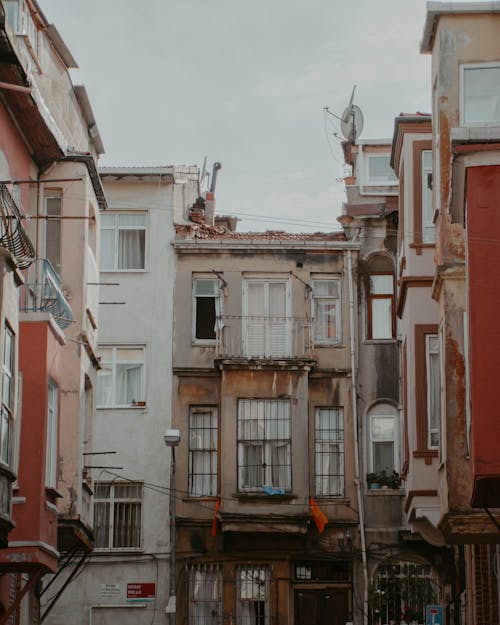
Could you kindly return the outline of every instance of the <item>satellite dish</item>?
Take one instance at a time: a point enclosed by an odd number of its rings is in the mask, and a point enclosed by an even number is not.
[[[362,111],[357,105],[352,104],[352,97],[351,102],[344,112],[343,112],[340,125],[342,133],[345,139],[352,142],[356,142],[360,135],[363,129],[363,123],[364,123]]]

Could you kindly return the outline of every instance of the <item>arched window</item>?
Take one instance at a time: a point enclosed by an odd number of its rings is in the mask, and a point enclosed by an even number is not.
[[[384,255],[377,255],[369,260],[365,289],[366,293],[367,321],[367,340],[387,340],[395,338],[395,299],[394,268],[392,260]]]
[[[389,404],[381,403],[372,407],[368,413],[368,431],[369,435],[368,448],[368,462],[370,472],[379,473],[384,471],[388,474],[395,470],[399,472],[399,416],[395,407]]]
[[[414,623],[420,625],[425,623],[425,611],[426,605],[438,604],[439,587],[437,578],[428,564],[398,560],[391,560],[380,565],[377,570],[373,579],[370,595],[370,609],[371,625],[400,625]]]

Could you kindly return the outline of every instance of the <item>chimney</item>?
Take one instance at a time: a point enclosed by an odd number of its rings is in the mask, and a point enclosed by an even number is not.
[[[215,217],[215,194],[211,191],[207,191],[205,195],[205,223],[208,225],[214,225]]]

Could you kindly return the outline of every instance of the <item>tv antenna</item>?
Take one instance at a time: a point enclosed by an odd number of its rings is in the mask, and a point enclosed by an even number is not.
[[[348,141],[355,143],[363,130],[363,115],[361,109],[353,103],[356,86],[355,84],[348,105],[340,117],[331,112],[326,106],[325,111],[340,121],[340,127],[343,137]]]

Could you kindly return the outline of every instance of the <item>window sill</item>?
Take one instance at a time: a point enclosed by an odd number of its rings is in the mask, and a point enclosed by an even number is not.
[[[149,271],[145,268],[141,269],[100,269],[100,273],[121,273],[119,274],[128,273],[145,273]]]
[[[379,339],[372,339],[368,338],[364,340],[364,344],[371,344],[375,345],[382,344],[396,344],[398,340],[394,337],[391,338]]]
[[[47,496],[50,500],[54,500],[58,498],[62,498],[62,494],[57,491],[57,489],[53,487],[49,487],[45,486],[45,492]]]
[[[126,405],[120,406],[122,405],[100,406],[96,406],[96,410],[127,410],[125,411],[134,410],[140,410],[144,411],[148,406],[144,403],[144,405]]]
[[[132,548],[134,547],[124,548],[106,548],[94,547],[93,554],[98,555],[111,555],[109,556],[118,555],[125,555],[131,553],[135,554],[145,552],[143,547]]]
[[[209,339],[205,340],[201,340],[199,339],[197,340],[192,340],[192,343],[191,343],[193,347],[209,347],[214,348],[217,346],[217,342],[218,341]]]
[[[341,342],[328,342],[324,341],[326,342],[315,342],[314,345],[315,348],[341,348],[345,347],[345,344]]]
[[[383,496],[402,496],[405,492],[405,488],[399,488],[395,489],[391,488],[387,488],[371,489],[367,488],[366,494],[369,496],[376,496],[374,497]]]
[[[297,498],[297,495],[290,493],[282,494],[270,495],[260,492],[240,492],[232,494],[232,497],[241,501],[277,502],[279,503],[284,502],[288,502],[292,500]]]

